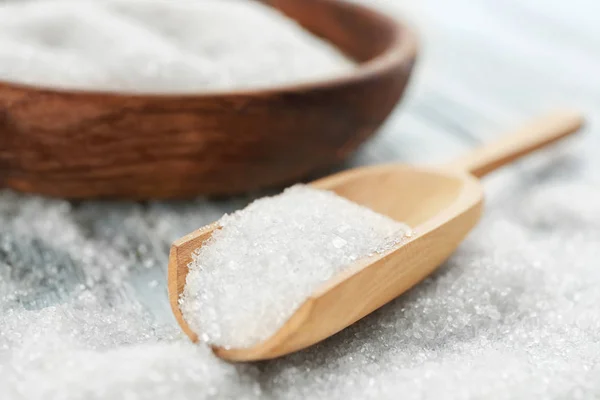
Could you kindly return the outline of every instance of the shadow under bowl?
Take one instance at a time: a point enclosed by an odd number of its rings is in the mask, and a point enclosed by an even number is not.
[[[148,199],[187,198],[199,195],[228,195],[289,183],[342,161],[378,129],[402,96],[415,62],[417,46],[415,36],[406,26],[380,12],[358,5],[336,0],[262,0],[295,20],[311,32],[328,40],[360,64],[350,73],[332,79],[266,89],[185,94],[142,94],[73,90],[0,82],[0,186],[26,192],[73,199],[97,198]]]

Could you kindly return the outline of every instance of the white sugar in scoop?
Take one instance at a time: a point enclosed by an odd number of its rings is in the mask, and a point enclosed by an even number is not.
[[[194,253],[180,305],[184,317],[192,329],[200,335],[203,341],[222,347],[242,348],[251,346],[268,338],[277,331],[294,312],[318,287],[362,258],[389,250],[409,234],[411,228],[336,195],[332,192],[314,189],[307,186],[296,185],[278,196],[257,200],[245,209],[223,217],[218,223],[222,228],[214,232],[210,240]]]

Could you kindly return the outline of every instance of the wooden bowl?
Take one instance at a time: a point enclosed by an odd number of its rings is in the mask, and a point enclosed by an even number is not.
[[[94,198],[158,199],[231,194],[292,182],[318,170],[340,162],[376,131],[398,102],[407,84],[416,56],[416,39],[409,29],[383,14],[364,7],[336,0],[265,0],[316,34],[327,39],[361,64],[354,72],[330,80],[270,89],[193,94],[131,94],[68,90],[0,82],[0,186],[45,195],[77,199]]]

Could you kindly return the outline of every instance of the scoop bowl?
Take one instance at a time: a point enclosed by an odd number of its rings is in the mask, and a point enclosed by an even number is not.
[[[406,223],[415,230],[412,237],[387,253],[361,260],[314,292],[272,337],[250,348],[212,348],[218,356],[231,361],[251,361],[275,358],[310,346],[340,331],[405,292],[429,275],[449,257],[479,220],[483,207],[483,188],[477,179],[517,158],[578,131],[582,124],[582,119],[577,113],[559,112],[540,119],[499,141],[475,150],[452,163],[438,168],[425,168],[402,165],[375,166],[346,171],[312,183],[316,188],[328,190],[386,216]],[[172,245],[169,262],[169,295],[173,312],[183,331],[194,341],[198,341],[198,335],[190,329],[179,308],[179,298],[184,289],[193,251],[200,248],[218,226],[213,224],[185,236]]]

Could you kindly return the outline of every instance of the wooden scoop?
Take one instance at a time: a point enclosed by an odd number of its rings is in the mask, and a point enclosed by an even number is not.
[[[313,182],[314,187],[333,191],[339,195],[413,227],[415,234],[400,246],[383,255],[360,262],[325,284],[310,297],[303,304],[276,333],[267,340],[249,348],[212,348],[219,357],[233,361],[246,361],[270,359],[308,347],[340,331],[403,293],[428,276],[449,257],[480,218],[483,202],[483,189],[477,179],[517,158],[575,132],[582,126],[582,116],[573,113],[561,112],[545,117],[494,143],[474,151],[450,164],[437,168],[416,167],[405,165],[374,166],[350,170]],[[174,314],[184,332],[195,342],[199,336],[189,328],[180,311],[178,301],[185,285],[192,252],[203,245],[217,226],[211,224],[176,241],[171,247],[168,276],[170,300]]]

